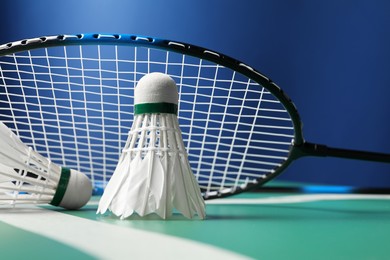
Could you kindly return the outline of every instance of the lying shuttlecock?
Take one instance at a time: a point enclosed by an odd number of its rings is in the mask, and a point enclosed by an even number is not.
[[[65,168],[62,168],[24,144],[7,126],[0,121],[0,205],[31,204],[42,204],[47,203],[69,209],[77,209],[85,205],[90,199],[92,192],[92,186],[91,182],[87,176],[77,171]]]
[[[98,213],[104,214],[109,208],[115,215],[126,218],[135,213],[142,216],[152,213],[158,214],[161,218],[165,219],[171,216],[174,208],[188,218],[192,218],[196,213],[202,220],[205,216],[205,205],[197,182],[191,170],[179,127],[177,115],[178,93],[174,80],[164,73],[152,73],[144,76],[139,82],[135,89],[134,100],[134,121],[117,167],[109,182],[99,203]]]

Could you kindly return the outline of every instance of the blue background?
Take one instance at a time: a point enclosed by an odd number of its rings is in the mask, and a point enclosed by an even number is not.
[[[364,0],[347,1],[337,0],[320,1],[312,0],[224,1],[202,0],[192,1],[154,0],[101,1],[97,0],[34,1],[8,0],[1,3],[0,43],[41,36],[71,33],[123,33],[138,34],[186,42],[221,52],[249,64],[269,77],[285,90],[298,107],[304,124],[304,135],[307,140],[338,147],[390,153],[390,101],[390,1]],[[390,186],[390,166],[385,164],[326,158],[304,158],[295,162],[279,179],[318,183],[363,186]]]

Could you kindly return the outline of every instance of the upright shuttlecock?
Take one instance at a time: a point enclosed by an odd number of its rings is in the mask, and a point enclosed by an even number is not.
[[[151,213],[155,213],[164,219],[171,216],[174,208],[188,218],[192,218],[196,213],[202,220],[205,216],[205,205],[197,182],[190,167],[187,154],[185,150],[177,117],[178,91],[174,80],[167,75],[160,73],[152,73],[146,75],[139,81],[134,94],[134,121],[124,148],[116,169],[105,190],[99,204],[98,213],[104,214],[109,209],[116,215],[125,219],[134,213],[143,216]]]
[[[7,126],[0,121],[0,205],[31,204],[43,204],[47,203],[69,209],[77,209],[85,205],[90,199],[92,192],[92,186],[91,182],[87,176],[77,171],[65,168],[62,168],[24,144]]]

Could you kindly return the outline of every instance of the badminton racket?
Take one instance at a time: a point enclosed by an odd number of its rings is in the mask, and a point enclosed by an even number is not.
[[[0,45],[0,120],[13,130],[25,143],[54,162],[88,174],[94,184],[95,191],[103,190],[114,170],[132,124],[134,108],[133,104],[134,87],[145,73],[160,72],[167,74],[176,81],[179,93],[178,118],[191,167],[201,188],[204,198],[209,199],[233,195],[260,186],[282,173],[291,162],[305,156],[329,156],[390,163],[390,155],[386,154],[334,148],[304,141],[301,119],[295,106],[283,90],[268,78],[250,66],[218,52],[181,42],[135,35],[117,34],[78,34],[41,37]]]

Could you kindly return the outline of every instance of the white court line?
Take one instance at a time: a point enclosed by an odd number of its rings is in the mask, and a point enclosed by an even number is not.
[[[98,259],[205,259],[248,259],[248,257],[229,251],[198,242],[181,238],[135,229],[128,227],[123,227],[82,218],[45,209],[31,206],[26,208],[18,208],[10,210],[1,209],[0,214],[0,221],[24,230],[32,232],[55,240],[80,250]]]
[[[296,195],[278,196],[273,197],[253,198],[232,198],[218,199],[206,201],[207,204],[230,204],[234,205],[239,204],[251,204],[249,205],[258,204],[286,204],[301,203],[323,201],[327,201],[350,200],[390,200],[390,195],[383,195],[349,194],[304,194],[300,195]]]
[[[227,204],[235,205],[240,204],[244,205],[265,204],[288,204],[301,203],[323,201],[351,200],[390,200],[390,195],[358,194],[302,194],[298,195],[287,195],[256,198],[233,198],[235,197],[209,200],[204,201],[206,204],[215,205],[229,205]],[[92,201],[87,204],[90,205],[98,205],[99,201]]]

